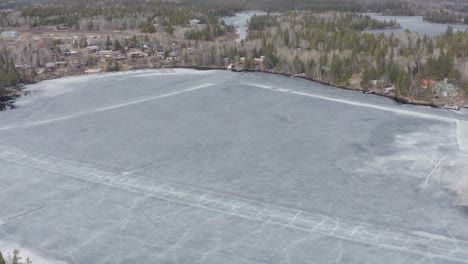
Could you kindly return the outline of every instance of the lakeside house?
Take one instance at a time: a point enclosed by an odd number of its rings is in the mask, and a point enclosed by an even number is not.
[[[197,26],[201,21],[197,19],[192,19],[190,20],[189,21],[189,25],[192,26]]]
[[[253,61],[255,65],[260,65],[262,64],[264,60],[264,56],[260,56],[259,58],[254,58]],[[240,57],[239,59],[239,63],[242,64],[244,64],[246,60],[246,57]]]
[[[93,53],[98,52],[100,48],[98,47],[100,46],[89,46],[88,45],[87,50],[89,53]]]
[[[31,69],[32,67],[32,65],[28,64],[15,64],[15,68],[18,69]]]
[[[55,63],[51,62],[47,63],[46,62],[45,67],[46,71],[54,71],[56,67]]]
[[[389,94],[390,92],[394,92],[395,90],[395,86],[393,85],[389,85],[391,86],[385,87],[384,86],[383,91],[385,94]]]
[[[455,85],[454,85],[450,83],[445,83],[445,82],[443,83],[438,83],[437,86],[437,94],[438,94],[445,97],[455,97],[458,95],[458,91]]]
[[[112,53],[112,50],[101,50],[96,53],[100,56],[108,56],[112,55],[113,51]]]
[[[129,51],[128,56],[130,59],[145,58],[149,55],[148,54],[141,52],[130,52]]]
[[[371,80],[370,83],[371,86],[374,87],[380,87],[384,86],[385,81],[384,80],[380,80],[374,79],[376,80]]]
[[[429,87],[435,87],[433,86],[437,83],[433,80],[426,79],[422,79],[421,82],[421,87],[425,89]]]
[[[124,60],[126,58],[125,55],[124,55],[120,53],[119,53],[115,55],[114,59],[117,60]]]
[[[165,57],[165,52],[163,51],[159,51],[155,54],[161,59],[164,59]]]
[[[263,64],[264,58],[264,56],[260,56],[260,58],[254,58],[254,62],[256,65],[260,65]]]

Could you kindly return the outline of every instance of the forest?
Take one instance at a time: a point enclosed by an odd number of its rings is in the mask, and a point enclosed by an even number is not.
[[[450,24],[468,24],[468,13],[457,12],[453,11],[439,10],[437,11],[428,11],[424,14],[423,19],[426,21],[437,23]]]
[[[234,1],[194,0],[171,1],[159,0],[95,0],[17,0],[0,3],[0,10],[10,10],[6,12],[0,12],[0,26],[22,26],[27,25],[32,27],[56,25],[63,25],[78,30],[121,30],[142,28],[152,21],[168,27],[187,24],[190,19],[199,19],[203,23],[207,21],[214,21],[222,17],[232,15],[237,12],[248,10],[263,10],[269,12],[307,11],[318,13],[332,11],[361,13],[366,12],[375,12],[387,15],[424,15],[426,20],[433,22],[453,23],[468,15],[468,2],[461,0],[448,0],[444,1],[428,0],[301,0],[286,1],[280,0],[263,1],[259,0],[238,0]]]
[[[311,78],[330,82],[337,85],[352,86],[354,80],[360,80],[359,86],[363,88],[370,88],[372,80],[381,80],[383,84],[395,85],[397,95],[427,101],[431,100],[432,96],[430,90],[420,88],[421,79],[428,79],[440,81],[446,78],[462,87],[467,87],[467,73],[458,71],[455,63],[458,59],[462,59],[468,55],[468,32],[454,32],[450,26],[445,33],[433,39],[428,37],[408,32],[397,35],[373,34],[360,32],[366,28],[392,26],[373,22],[364,16],[352,14],[336,13],[310,14],[294,12],[277,16],[259,16],[251,18],[250,27],[249,42],[256,42],[255,52],[265,55],[264,66],[268,69],[299,74],[304,73]],[[254,52],[248,55],[255,56]]]

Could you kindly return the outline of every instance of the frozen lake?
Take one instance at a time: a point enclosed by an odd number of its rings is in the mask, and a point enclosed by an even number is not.
[[[20,100],[16,110],[0,112],[0,239],[0,251],[17,246],[41,263],[380,263],[468,263],[468,163],[468,113],[396,104],[386,98],[333,88],[300,79],[259,73],[236,73],[221,71],[197,71],[177,69],[175,73],[145,71],[67,78],[43,82],[29,87],[37,92]]]
[[[235,42],[241,42],[239,41],[244,40],[247,38],[248,25],[248,20],[255,15],[259,16],[264,15],[268,14],[267,13],[262,11],[246,11],[248,12],[237,13],[236,16],[235,16],[224,18],[225,23],[228,25],[234,25],[236,29],[236,33],[239,34],[239,38],[235,40],[237,41]]]
[[[395,20],[399,23],[402,28],[400,29],[378,30],[372,30],[367,32],[384,33],[398,33],[402,32],[407,29],[413,32],[418,32],[421,36],[426,35],[432,37],[444,33],[449,25],[447,24],[431,23],[424,21],[422,16],[384,16],[380,14],[372,13],[368,13],[366,14],[377,20]],[[468,30],[468,25],[451,25],[455,30],[464,31]]]

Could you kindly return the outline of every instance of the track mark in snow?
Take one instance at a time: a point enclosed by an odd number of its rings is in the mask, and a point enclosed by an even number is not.
[[[105,111],[118,108],[125,107],[130,105],[137,104],[153,100],[171,96],[196,90],[207,87],[213,85],[211,84],[205,84],[203,85],[202,85],[183,90],[170,93],[156,96],[138,100],[136,100],[120,104],[106,107],[99,108],[95,110],[94,111],[94,112],[98,112]]]
[[[249,83],[245,83],[246,85],[260,88],[274,91],[310,97],[319,99],[341,103],[350,105],[375,109],[383,111],[392,112],[405,115],[423,118],[443,121],[450,122],[455,122],[466,123],[465,121],[453,118],[446,117],[428,114],[422,113],[401,109],[377,105],[372,104],[353,101],[346,99],[341,99],[319,95],[312,94],[303,92],[299,92],[281,88]]]
[[[442,162],[448,157],[448,153],[447,155],[445,155],[437,161],[433,168],[430,172],[426,177],[422,185],[423,186],[429,185],[428,184],[430,179],[435,172],[439,167]]]
[[[44,208],[42,207],[40,208],[38,208],[30,210],[26,212],[22,213],[4,221],[0,221],[0,226],[6,224],[10,222],[12,222],[27,216],[33,214],[42,210]]]
[[[198,86],[194,87],[165,94],[150,97],[131,101],[115,105],[108,106],[80,112],[75,114],[60,117],[38,121],[28,123],[24,124],[14,125],[12,126],[0,127],[0,131],[9,130],[17,128],[34,126],[39,125],[57,122],[60,121],[72,119],[78,117],[85,115],[92,114],[100,112],[124,107],[132,105],[146,102],[158,99],[172,96],[212,86],[214,84],[205,84]]]
[[[88,164],[84,164],[34,152],[29,152],[13,147],[0,146],[0,159],[17,164],[51,172],[74,178],[152,197],[175,202],[193,207],[262,223],[274,224],[283,228],[289,228],[308,233],[314,233],[334,237],[339,239],[386,249],[393,251],[401,251],[431,259],[438,259],[442,261],[454,261],[468,264],[468,241],[423,232],[424,236],[417,230],[407,230],[392,228],[385,229],[381,226],[375,226],[364,221],[359,223],[352,222],[315,213],[272,205],[221,193],[216,193],[181,184],[151,180],[145,180],[142,175],[125,175],[121,172],[108,171]]]

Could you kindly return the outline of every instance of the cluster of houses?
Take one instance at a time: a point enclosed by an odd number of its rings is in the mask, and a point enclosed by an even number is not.
[[[246,62],[246,57],[240,57],[238,61],[236,63],[232,64],[228,64],[228,60],[226,57],[225,62],[227,70],[238,71],[244,70],[244,65]],[[264,56],[260,56],[259,58],[255,58],[253,59],[254,67],[255,70],[261,70],[262,68],[263,63],[264,59]]]
[[[445,79],[442,81],[438,81],[427,79],[421,79],[421,88],[426,89],[431,89],[435,97],[452,98],[458,96],[458,91],[457,86],[447,80],[449,79]],[[375,88],[381,88],[383,93],[388,94],[395,91],[395,86],[391,83],[386,83],[382,80],[371,80],[370,85]]]
[[[137,66],[142,63],[145,64],[147,58],[153,56],[151,61],[157,60],[172,61],[177,59],[180,53],[180,48],[177,43],[171,43],[170,45],[160,46],[158,50],[154,48],[147,42],[138,42],[128,36],[123,38],[121,46],[117,48],[113,46],[114,42],[102,36],[75,36],[64,41],[68,44],[60,44],[57,48],[52,50],[52,54],[53,62],[49,62],[44,65],[45,72],[52,72],[59,69],[72,66],[71,68],[88,71],[88,65],[95,65],[93,70],[98,70],[99,63],[105,63],[111,60],[116,61],[120,61],[125,60],[128,65]],[[94,60],[88,64],[88,59]]]
[[[444,79],[443,81],[439,82],[434,80],[424,79],[421,82],[421,88],[427,89],[431,89],[436,97],[454,97],[458,96],[458,90],[456,86],[452,83],[449,82],[448,79]]]

